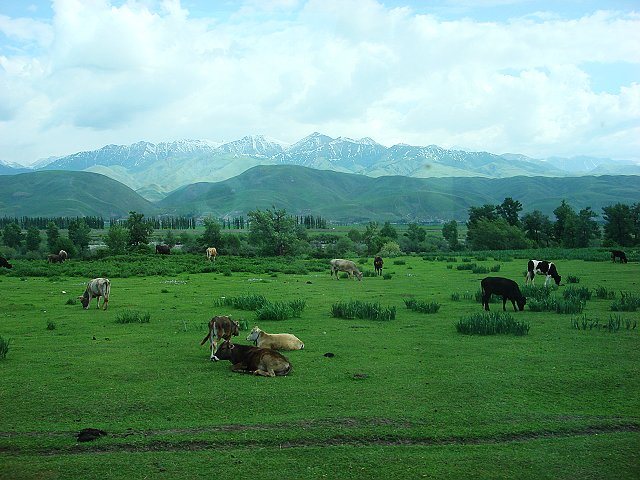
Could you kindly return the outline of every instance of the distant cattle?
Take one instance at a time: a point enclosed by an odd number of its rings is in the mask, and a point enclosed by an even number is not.
[[[239,334],[239,323],[230,319],[228,316],[216,316],[211,319],[208,326],[209,330],[208,334],[205,336],[200,345],[204,345],[208,339],[210,342],[211,354],[210,359],[213,361],[217,361],[220,359],[216,356],[218,347],[218,342],[222,339],[230,341],[232,335],[237,337]]]
[[[331,269],[331,277],[335,274],[337,281],[339,278],[338,272],[346,272],[350,278],[357,277],[360,282],[362,278],[362,274],[356,266],[354,262],[349,260],[339,259],[333,259],[330,261]]]
[[[8,260],[3,257],[0,256],[0,267],[4,267],[9,269],[13,268],[13,265],[8,262]]]
[[[501,277],[486,277],[481,281],[482,297],[482,303],[485,310],[489,311],[489,303],[492,295],[502,296],[503,302],[503,311],[506,311],[506,301],[510,299],[513,305],[514,311],[518,310],[523,311],[526,303],[526,299],[522,294],[517,283],[515,281]],[[516,302],[518,306],[516,310]]]
[[[263,348],[270,348],[276,350],[299,350],[304,348],[304,343],[294,335],[290,334],[270,334],[263,331],[259,328],[256,325],[245,339],[252,342],[258,347]]]
[[[68,255],[66,251],[62,250],[60,250],[58,254],[52,254],[48,255],[48,262],[51,263],[62,263],[66,260],[68,259]]]
[[[220,346],[218,353],[219,359],[232,361],[232,371],[240,373],[251,373],[251,374],[271,377],[278,376],[284,376],[291,372],[292,367],[288,359],[278,352],[268,348],[261,348],[252,346],[233,344],[225,340]]]
[[[531,284],[535,285],[535,274],[542,274],[546,275],[545,284],[545,288],[552,277],[557,285],[560,285],[561,277],[558,273],[556,266],[553,262],[536,260],[531,260],[528,262],[525,285],[531,282]]]
[[[171,249],[169,245],[156,245],[155,250],[156,253],[159,254],[169,255],[171,253]]]
[[[619,258],[621,263],[627,263],[628,261],[625,252],[620,250],[611,250],[612,257],[612,261],[615,262],[617,257],[618,258]]]
[[[376,275],[382,275],[383,264],[383,260],[380,256],[376,256],[374,260],[374,264],[375,272]]]
[[[87,285],[85,291],[82,296],[77,297],[79,298],[84,309],[88,309],[92,298],[96,298],[97,308],[100,308],[100,296],[103,300],[103,310],[107,310],[110,293],[110,279],[98,277],[92,280]]]
[[[210,247],[206,249],[206,254],[208,262],[209,260],[210,262],[213,257],[214,262],[216,260],[217,254],[217,249],[214,247]]]

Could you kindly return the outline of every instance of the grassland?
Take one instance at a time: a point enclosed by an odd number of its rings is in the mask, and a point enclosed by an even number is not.
[[[483,275],[450,267],[456,263],[403,256],[404,264],[387,263],[385,270],[392,278],[364,277],[362,282],[331,279],[323,261],[291,260],[289,274],[264,267],[271,261],[222,257],[204,273],[187,273],[201,258],[177,255],[154,259],[156,275],[140,276],[126,260],[67,263],[50,277],[39,276],[41,262],[16,260],[14,271],[0,273],[0,336],[12,339],[7,357],[0,361],[0,478],[279,478],[519,478],[637,478],[640,474],[640,335],[637,329],[613,331],[572,329],[571,315],[526,310],[513,315],[530,323],[528,335],[475,336],[456,333],[455,322],[481,309],[473,298]],[[228,362],[210,363],[207,348],[199,345],[210,317],[222,313],[255,325],[255,313],[216,305],[222,296],[262,295],[271,301],[306,300],[301,318],[257,323],[268,332],[292,332],[305,342],[305,350],[285,353],[294,366],[291,376],[269,379],[231,373]],[[557,263],[561,274],[579,276],[579,286],[640,294],[640,263],[617,264],[570,259]],[[113,274],[109,311],[85,310],[70,300],[81,293],[90,271]],[[359,300],[397,308],[396,319],[387,321],[341,319],[330,316],[333,302]],[[522,280],[525,262],[487,253],[471,260],[481,266],[501,265],[499,275]],[[640,320],[639,312],[611,312],[611,300],[591,298],[582,314],[605,321],[614,313],[630,320]],[[437,313],[425,314],[406,309],[405,298],[441,304]],[[93,442],[76,443],[75,434],[85,427],[101,428],[109,434]],[[116,324],[116,317],[128,310],[151,314],[149,323]],[[460,301],[452,301],[451,294],[460,293]],[[245,331],[235,340],[244,344]],[[117,263],[126,275],[117,275]],[[371,257],[364,268],[373,269]]]

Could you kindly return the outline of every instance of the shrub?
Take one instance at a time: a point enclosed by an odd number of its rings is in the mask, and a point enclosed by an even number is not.
[[[572,275],[568,275],[566,279],[567,283],[572,284],[576,284],[580,282],[580,281],[579,277]]]
[[[511,314],[506,312],[483,312],[473,314],[470,316],[460,319],[456,325],[457,332],[465,334],[487,335],[504,334],[511,334],[520,336],[528,334],[530,327],[528,323],[524,321],[515,320]]]
[[[611,300],[615,298],[615,291],[611,290],[608,290],[606,287],[602,286],[597,286],[594,291],[596,298],[600,299]]]
[[[384,307],[377,303],[372,303],[356,300],[354,301],[343,301],[335,303],[332,306],[331,313],[333,317],[351,319],[367,319],[387,321],[395,319],[396,311],[396,306]]]
[[[585,301],[590,300],[592,293],[588,288],[584,287],[575,287],[571,286],[566,288],[563,292],[563,296],[565,299],[576,298],[580,300]]]
[[[161,288],[161,293],[169,293],[169,290],[168,290],[164,288],[162,290]]]
[[[548,311],[552,311],[556,310],[557,301],[555,297],[549,297],[539,298],[534,297],[530,298],[527,298],[527,304],[530,310],[536,312]]]
[[[56,328],[56,324],[54,322],[50,321],[48,321],[47,324],[47,330],[55,330]]]
[[[263,295],[257,294],[247,294],[249,295],[234,297],[222,297],[214,302],[214,306],[228,306],[242,310],[256,310],[268,303],[267,299]]]
[[[68,305],[76,305],[78,302],[79,301],[75,298],[68,298],[65,304]]]
[[[126,311],[119,313],[116,317],[115,322],[120,324],[137,323],[150,323],[150,313],[146,312],[142,313],[137,311],[126,310]]]
[[[473,263],[462,263],[464,264],[457,265],[456,268],[458,270],[472,270],[476,268],[477,266],[477,264]],[[463,262],[467,262],[468,261],[467,259],[463,259]]]
[[[635,312],[640,306],[640,297],[635,295],[630,292],[621,292],[621,299],[614,301],[611,305],[611,311],[630,311]]]
[[[526,297],[528,302],[531,299],[542,300],[548,298],[553,290],[553,287],[547,286],[521,285],[520,288],[522,295]]]
[[[489,273],[489,269],[486,267],[481,265],[479,266],[474,266],[472,269],[472,273],[477,274],[485,274]]]
[[[408,309],[422,313],[426,313],[429,314],[438,312],[440,305],[436,302],[426,302],[418,300],[412,299],[404,299],[404,303]]]
[[[451,300],[454,301],[460,301],[460,294],[456,292],[455,292],[451,294]]]
[[[5,359],[8,353],[11,340],[10,338],[5,339],[4,337],[0,335],[0,359]]]
[[[385,273],[384,275],[383,273],[383,279],[386,280],[390,280],[392,277],[393,276],[389,273]]]
[[[584,310],[585,302],[578,298],[574,297],[570,297],[562,300],[556,300],[555,311],[560,314],[573,314],[580,313]]]
[[[495,273],[500,271],[501,267],[501,265],[499,264],[497,264],[490,268],[490,271],[494,273]]]

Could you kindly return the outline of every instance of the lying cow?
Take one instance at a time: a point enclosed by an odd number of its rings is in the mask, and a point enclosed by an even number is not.
[[[221,360],[229,360],[232,364],[231,370],[240,373],[251,373],[251,374],[271,377],[278,376],[284,376],[291,372],[292,367],[288,359],[278,352],[268,348],[262,348],[244,345],[233,344],[225,339],[219,347],[217,354]]]
[[[525,284],[532,283],[530,284],[535,285],[534,279],[536,274],[542,274],[546,275],[545,284],[545,288],[552,277],[557,285],[560,285],[561,280],[561,276],[559,275],[555,265],[553,262],[536,260],[529,260],[527,267],[527,270]]]
[[[485,310],[489,312],[489,303],[492,295],[502,296],[503,302],[503,311],[506,311],[506,301],[510,299],[513,305],[514,311],[518,310],[523,311],[526,303],[526,299],[522,294],[517,283],[515,281],[501,277],[486,277],[481,281],[482,297],[482,303]],[[516,310],[516,302],[518,306]]]
[[[356,266],[354,262],[349,260],[339,259],[334,259],[330,261],[331,269],[331,277],[335,274],[337,281],[339,278],[338,272],[346,272],[350,278],[357,277],[360,282],[362,278],[362,274]]]
[[[289,334],[270,334],[263,331],[259,328],[256,325],[245,339],[252,342],[258,347],[263,348],[270,348],[276,350],[299,350],[304,348],[304,343],[298,339],[295,335]]]
[[[616,258],[619,258],[621,263],[625,263],[629,262],[624,251],[618,250],[611,250],[612,258],[612,260],[615,264]]]
[[[239,334],[239,323],[230,319],[228,316],[215,316],[209,322],[209,331],[202,341],[200,345],[204,345],[207,340],[210,340],[211,354],[210,359],[217,362],[220,358],[216,356],[218,348],[218,342],[222,339],[230,341],[232,335],[237,337]]]
[[[83,295],[78,297],[79,298],[84,309],[88,309],[92,298],[96,298],[97,308],[100,309],[100,296],[103,300],[103,310],[108,309],[108,304],[110,292],[110,279],[99,277],[101,278],[96,278],[88,282],[87,286]]]
[[[380,256],[376,256],[374,260],[374,264],[375,274],[378,275],[382,275],[383,264],[383,260]]]
[[[164,254],[168,255],[171,253],[171,249],[170,246],[166,245],[156,245],[155,250],[156,253],[159,254]]]
[[[13,268],[13,265],[8,262],[8,260],[3,257],[0,256],[0,267],[4,267],[9,269]]]
[[[57,254],[52,254],[48,255],[48,262],[51,263],[62,263],[66,260],[68,259],[68,255],[66,251],[62,250]]]
[[[206,254],[208,262],[209,260],[210,262],[213,257],[214,262],[216,261],[217,253],[217,249],[214,247],[210,247],[206,249]]]

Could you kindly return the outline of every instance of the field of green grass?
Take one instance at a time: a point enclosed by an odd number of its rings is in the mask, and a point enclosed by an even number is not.
[[[624,322],[619,331],[572,329],[572,315],[529,311],[514,313],[509,301],[506,310],[531,325],[527,335],[466,336],[455,331],[457,321],[482,310],[473,297],[485,275],[455,268],[461,263],[410,257],[386,260],[384,271],[390,278],[364,277],[362,282],[331,279],[327,260],[291,261],[292,273],[269,272],[267,268],[237,268],[254,260],[220,257],[207,273],[175,273],[205,259],[184,254],[154,259],[157,275],[139,277],[124,259],[45,266],[60,269],[53,277],[35,276],[45,262],[14,260],[14,271],[0,271],[0,336],[10,340],[8,355],[0,361],[0,479],[141,478],[378,479],[438,478],[591,479],[640,477],[640,327],[625,329],[625,321],[640,323],[640,312],[611,312],[612,299],[588,299],[581,317],[606,323],[614,314]],[[294,333],[306,344],[303,351],[284,352],[294,366],[290,376],[267,378],[231,373],[229,361],[210,362],[208,346],[200,346],[209,318],[225,313],[271,333]],[[578,287],[604,287],[620,298],[621,290],[640,297],[640,265],[566,259],[557,262],[561,275],[579,277]],[[301,317],[278,321],[255,321],[255,312],[216,306],[222,297],[261,294],[270,301],[306,301]],[[333,318],[330,311],[334,302],[359,300],[396,308],[396,318],[388,321]],[[96,276],[109,273],[112,283],[109,310],[85,309],[71,300],[82,293],[92,267]],[[523,283],[526,261],[488,254],[471,261],[489,268],[501,264],[498,274]],[[405,308],[405,298],[440,304],[437,314],[420,313]],[[78,443],[75,434],[87,427],[103,429],[108,434],[92,442]],[[149,323],[117,323],[118,316],[131,311],[150,315]],[[130,273],[123,278],[114,274],[119,264]],[[234,340],[245,345],[246,329]],[[491,303],[491,311],[501,311],[501,303]],[[365,270],[373,270],[371,257],[364,266]],[[555,295],[569,287],[564,282]]]

